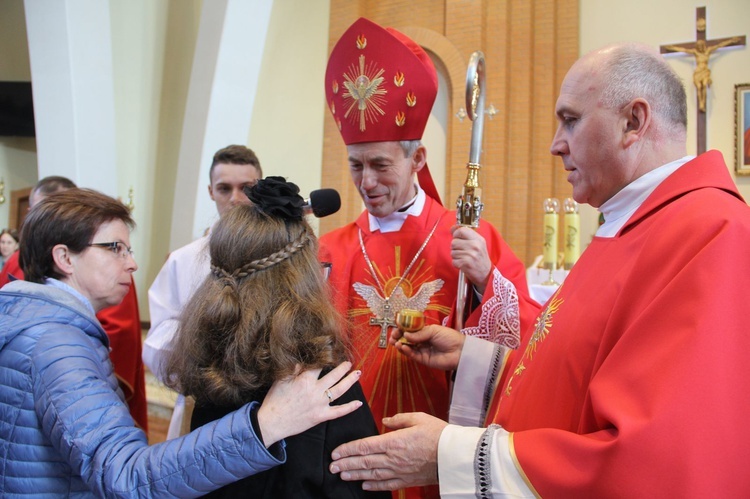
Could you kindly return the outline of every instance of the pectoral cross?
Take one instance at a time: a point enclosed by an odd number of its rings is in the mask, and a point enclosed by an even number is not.
[[[371,325],[377,325],[381,328],[379,339],[378,348],[387,348],[387,337],[389,328],[397,325],[391,317],[391,313],[390,304],[386,303],[384,306],[384,317],[380,318],[378,317],[370,318],[369,323]]]
[[[697,91],[697,102],[698,106],[697,117],[697,151],[699,155],[706,151],[706,101],[707,91],[712,82],[708,64],[711,54],[720,48],[732,46],[744,46],[746,42],[745,35],[711,40],[706,40],[706,7],[697,7],[696,12],[696,41],[677,45],[660,45],[660,53],[683,53],[693,55],[696,61],[696,66],[693,78]]]

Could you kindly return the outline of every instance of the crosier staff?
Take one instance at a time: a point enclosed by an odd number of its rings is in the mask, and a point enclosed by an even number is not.
[[[471,141],[469,159],[467,166],[467,175],[461,194],[457,200],[457,225],[476,229],[479,225],[480,215],[483,209],[483,204],[481,200],[481,188],[479,184],[479,171],[481,167],[479,160],[481,154],[483,135],[485,92],[485,60],[482,51],[476,51],[471,54],[468,66],[466,81],[466,106],[468,116],[472,121]],[[456,307],[455,329],[461,330],[463,326],[467,296],[468,283],[464,271],[459,271]]]

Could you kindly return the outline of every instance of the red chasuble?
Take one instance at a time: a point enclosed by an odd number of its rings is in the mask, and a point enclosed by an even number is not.
[[[548,302],[532,332],[508,362],[510,367],[496,397],[491,419],[512,433],[511,450],[532,488],[543,497],[746,497],[750,491],[750,477],[745,469],[750,461],[750,395],[750,338],[747,315],[750,292],[750,210],[737,192],[719,152],[711,151],[686,164],[661,183],[614,238],[594,238],[557,293]]]
[[[424,312],[427,324],[441,324],[454,305],[457,291],[458,270],[453,266],[450,254],[451,236],[450,229],[456,222],[455,212],[447,210],[428,196],[420,217],[409,216],[399,231],[387,233],[370,232],[367,212],[363,212],[357,221],[320,237],[320,260],[333,263],[329,279],[332,286],[337,307],[349,321],[348,331],[357,368],[362,370],[360,381],[378,427],[383,433],[382,418],[404,412],[422,412],[447,419],[449,400],[447,374],[410,361],[391,347],[379,348],[379,339],[383,330],[388,335],[395,312],[403,308],[414,308]],[[528,327],[538,311],[538,305],[529,298],[524,267],[495,229],[489,223],[481,222],[478,230],[486,239],[490,258],[505,278],[515,285],[521,310],[521,327]],[[362,250],[359,237],[360,230],[365,249],[377,279],[373,275]],[[386,311],[384,296],[389,298],[390,311]],[[428,242],[415,259],[424,242]]]
[[[451,238],[450,229],[455,223],[455,212],[447,210],[427,196],[422,214],[418,217],[409,216],[400,231],[384,233],[370,231],[367,213],[363,213],[356,221],[321,237],[320,260],[333,263],[329,279],[334,291],[337,307],[350,321],[349,333],[356,359],[356,367],[364,371],[360,380],[376,421],[382,432],[381,418],[403,412],[421,411],[443,418],[447,418],[448,394],[445,372],[428,368],[408,360],[392,347],[378,348],[382,330],[388,335],[394,313],[402,308],[414,308],[424,311],[427,324],[440,324],[450,312],[455,300],[458,272],[451,262],[450,251]],[[528,297],[524,267],[500,236],[489,224],[481,223],[479,230],[487,241],[490,257],[505,277],[515,284],[521,297]],[[360,229],[365,250],[378,279],[373,276],[360,245],[359,236]],[[390,296],[391,312],[385,313],[384,294]],[[429,236],[428,242],[415,260],[416,255]]]
[[[9,282],[10,282],[12,276],[19,279],[23,279],[23,273],[20,268],[19,261],[19,251],[15,251],[6,261],[0,272],[0,288]]]

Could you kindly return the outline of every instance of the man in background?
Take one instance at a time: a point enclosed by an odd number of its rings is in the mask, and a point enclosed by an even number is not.
[[[29,195],[29,209],[41,200],[53,193],[76,187],[76,184],[66,177],[58,176],[48,176],[38,181],[32,189]],[[18,262],[19,253],[17,252],[8,259],[0,272],[0,287],[4,285],[11,280],[10,275],[17,279],[23,279],[23,273]]]
[[[210,258],[208,252],[208,234],[172,252],[152,284],[148,292],[151,327],[144,343],[143,360],[147,367],[163,382],[163,375],[161,363],[167,351],[171,350],[172,341],[178,329],[180,313],[198,286],[210,272]],[[263,176],[259,160],[252,150],[242,145],[230,145],[215,152],[209,172],[208,194],[215,203],[220,218],[234,205],[251,204],[243,189],[256,183]],[[180,394],[176,401],[167,436],[169,440],[189,432],[192,403]]]
[[[141,358],[142,350],[142,339],[139,310],[134,282],[131,280],[130,290],[119,305],[102,309],[96,316],[108,336],[110,343],[110,357],[115,369],[115,372],[133,418],[139,427],[148,433],[148,411],[145,386],[144,366]],[[45,198],[56,193],[76,187],[76,184],[66,177],[58,176],[49,176],[37,181],[29,196],[29,209]],[[12,279],[24,279],[23,273],[18,262],[19,254],[17,250],[8,260],[0,273],[0,286],[4,285]]]

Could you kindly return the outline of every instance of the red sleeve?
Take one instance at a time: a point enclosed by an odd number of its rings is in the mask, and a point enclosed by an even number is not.
[[[9,257],[5,264],[0,272],[0,288],[11,281],[10,276],[12,276],[17,279],[23,279],[24,275],[19,265],[19,251],[16,251]]]

